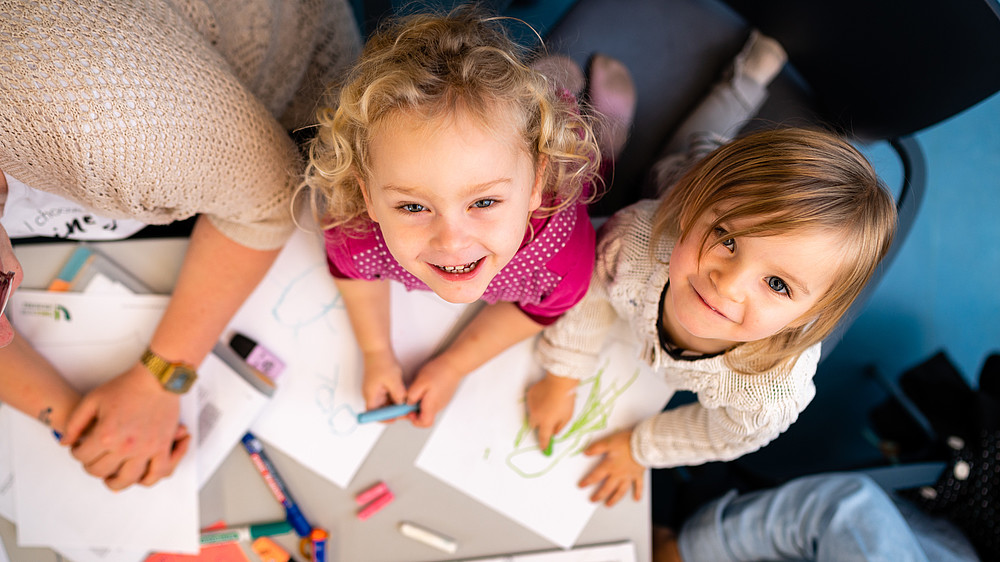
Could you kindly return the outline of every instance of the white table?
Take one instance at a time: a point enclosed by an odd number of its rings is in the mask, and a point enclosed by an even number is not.
[[[329,562],[429,561],[458,559],[555,548],[547,540],[415,467],[413,463],[431,432],[404,422],[389,426],[346,490],[340,488],[271,447],[266,451],[310,522],[330,531]],[[204,526],[221,519],[233,525],[282,519],[284,514],[241,447],[236,447],[203,489],[200,496],[201,521]],[[133,272],[157,292],[168,293],[175,280],[186,245],[186,239],[128,240],[98,245],[100,249]],[[599,508],[581,535],[578,544],[591,544],[631,539],[635,543],[639,562],[650,562],[650,538],[649,479],[647,475],[643,498],[638,503],[627,498],[611,509]],[[25,271],[24,288],[45,288],[72,251],[73,243],[22,245],[14,248]],[[395,527],[401,520],[411,520],[450,535],[460,543],[457,555],[447,554],[402,536]],[[366,522],[357,520],[354,495],[381,480],[395,493],[395,500]],[[49,549],[24,549],[16,546],[15,527],[9,522],[0,518],[0,533],[12,562],[49,562],[61,559]],[[275,539],[298,559],[296,535],[291,534]],[[251,560],[257,559],[248,546],[244,547]]]

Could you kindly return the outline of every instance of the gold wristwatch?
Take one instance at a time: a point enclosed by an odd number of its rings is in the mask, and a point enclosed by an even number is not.
[[[141,358],[141,363],[158,379],[165,390],[177,394],[185,394],[191,387],[197,378],[197,373],[194,367],[188,364],[179,362],[175,363],[169,361],[147,348]]]

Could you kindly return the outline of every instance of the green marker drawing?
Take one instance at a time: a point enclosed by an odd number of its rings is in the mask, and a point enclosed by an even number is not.
[[[506,464],[516,473],[525,478],[536,478],[545,475],[563,459],[581,453],[589,443],[588,437],[593,433],[607,428],[609,418],[617,400],[635,381],[639,375],[639,369],[635,370],[634,374],[619,387],[614,385],[606,389],[602,389],[602,380],[607,363],[593,377],[581,381],[581,386],[591,383],[591,387],[584,404],[565,432],[561,435],[552,437],[549,445],[541,455],[536,454],[539,450],[536,441],[524,442],[525,438],[532,433],[526,418],[514,439],[514,450],[506,457]],[[556,442],[560,443],[558,455],[552,457]]]

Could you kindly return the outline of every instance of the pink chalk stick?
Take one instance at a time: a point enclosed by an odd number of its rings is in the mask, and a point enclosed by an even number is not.
[[[385,483],[381,481],[371,487],[361,492],[356,496],[355,500],[357,504],[362,506],[370,502],[389,491]]]
[[[395,498],[391,491],[387,491],[375,499],[362,509],[359,511],[357,516],[359,520],[363,521],[369,518],[391,502]]]

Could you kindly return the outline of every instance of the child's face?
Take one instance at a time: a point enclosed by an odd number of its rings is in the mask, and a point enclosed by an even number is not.
[[[404,268],[424,282],[437,294],[449,302],[468,303],[480,298],[490,282],[513,257],[523,242],[530,214],[541,204],[542,183],[533,161],[513,131],[495,133],[484,129],[460,111],[453,116],[427,121],[408,113],[401,113],[374,135],[371,146],[371,175],[363,187],[369,216],[379,224],[390,253]]]
[[[768,236],[735,238],[699,253],[702,238],[712,224],[708,217],[703,217],[695,223],[686,237],[675,246],[670,262],[670,283],[664,309],[664,324],[675,343],[685,348],[708,353],[722,351],[737,343],[761,340],[774,334],[786,327],[804,325],[812,319],[804,315],[831,287],[842,261],[842,237],[829,231],[805,230]],[[748,223],[722,224],[723,231],[736,231]]]

